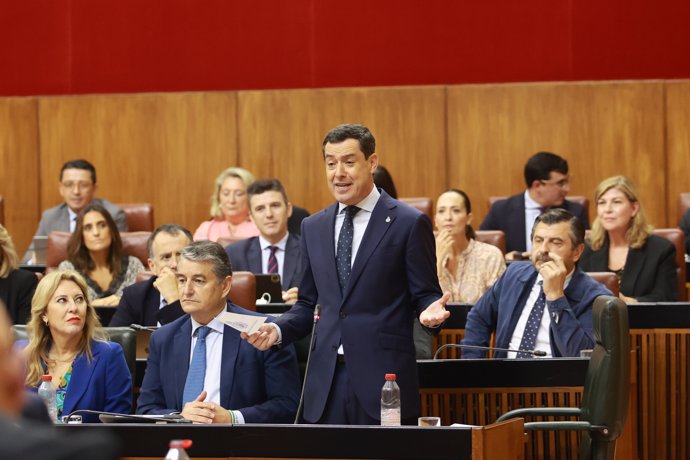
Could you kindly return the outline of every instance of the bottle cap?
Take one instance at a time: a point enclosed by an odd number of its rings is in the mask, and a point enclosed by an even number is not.
[[[52,376],[47,374],[43,375],[42,374],[41,380],[44,381],[52,381]]]
[[[385,374],[385,380],[387,381],[392,380],[396,380],[396,374]]]
[[[188,439],[178,439],[176,440],[171,440],[169,444],[170,449],[171,448],[180,448],[187,449],[191,447],[192,445],[192,440]]]

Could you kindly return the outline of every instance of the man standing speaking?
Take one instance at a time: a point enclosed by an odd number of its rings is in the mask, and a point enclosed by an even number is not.
[[[347,124],[333,128],[323,141],[322,153],[325,162],[327,183],[337,202],[303,221],[301,246],[305,273],[299,288],[299,301],[275,322],[264,326],[251,336],[242,335],[259,350],[266,350],[275,344],[289,344],[309,334],[311,330],[315,305],[321,305],[321,319],[317,326],[306,387],[303,418],[307,423],[367,425],[380,423],[380,395],[386,373],[395,373],[401,390],[402,423],[415,423],[420,411],[412,320],[417,317],[426,327],[437,327],[448,318],[449,312],[444,308],[449,296],[442,296],[435,269],[435,245],[431,222],[425,214],[394,199],[374,186],[372,175],[378,164],[374,138],[369,129],[361,125]]]

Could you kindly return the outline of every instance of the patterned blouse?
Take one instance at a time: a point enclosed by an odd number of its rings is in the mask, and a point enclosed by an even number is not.
[[[56,389],[57,411],[57,417],[58,421],[61,421],[63,412],[64,402],[68,389],[72,374],[72,365],[70,367],[61,379],[58,388]]]
[[[103,291],[100,286],[85,273],[80,272],[87,282],[88,294],[91,300],[107,297],[113,294],[121,298],[123,289],[135,283],[137,274],[146,270],[138,258],[131,256],[124,256],[122,260],[120,273],[114,275],[110,285],[107,290]],[[67,269],[76,270],[73,264],[68,261],[62,261],[58,267],[60,269]]]
[[[458,257],[456,270],[453,275],[447,268],[447,259],[444,260],[442,272],[439,280],[443,293],[451,292],[450,302],[474,304],[496,281],[506,269],[504,258],[500,250],[495,246],[471,239],[467,247]]]

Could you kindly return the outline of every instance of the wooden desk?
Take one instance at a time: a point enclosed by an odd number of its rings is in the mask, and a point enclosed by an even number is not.
[[[102,425],[62,425],[57,427],[69,437],[69,433],[100,430],[106,430],[120,438],[123,458],[162,458],[167,451],[170,439],[191,439],[194,445],[187,451],[192,458],[281,459],[342,459],[443,460],[520,460],[524,458],[521,447],[524,440],[524,426],[521,418],[485,427],[469,428],[431,427],[330,426],[310,425],[249,425],[225,426],[126,424]]]

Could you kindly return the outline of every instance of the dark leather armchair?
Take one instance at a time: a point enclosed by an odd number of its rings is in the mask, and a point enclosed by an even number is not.
[[[48,236],[48,241],[46,255],[46,262],[47,272],[55,268],[63,261],[67,259],[67,246],[71,233],[67,232],[50,232]],[[120,233],[122,241],[124,254],[133,256],[138,258],[146,268],[148,263],[147,242],[151,232],[145,231],[138,231],[136,232],[124,232]]]
[[[513,410],[498,418],[497,422],[518,417],[551,417],[555,416],[578,417],[579,421],[549,421],[525,423],[525,430],[534,430],[583,431],[579,459],[610,460],[614,459],[616,443],[623,431],[627,416],[630,390],[630,358],[631,353],[627,306],[618,298],[607,296],[600,296],[595,300],[593,308],[593,325],[595,344],[590,360],[584,386],[581,408],[529,408]]]
[[[232,276],[232,286],[228,298],[235,304],[249,310],[256,311],[256,279],[253,273],[242,271],[235,271]]]
[[[129,232],[147,231],[151,233],[154,229],[154,216],[153,205],[149,203],[119,203],[118,205],[124,212],[126,216]]]
[[[134,382],[135,381],[136,367],[136,332],[132,329],[128,327],[106,327],[105,330],[106,331],[110,341],[118,343],[122,346],[125,358]]]
[[[586,272],[589,276],[609,289],[616,297],[620,295],[619,283],[618,278],[616,274],[612,272]]]
[[[424,213],[433,221],[433,202],[431,198],[427,197],[407,197],[405,198],[399,198],[399,202],[400,201],[406,204],[419,210]]]
[[[678,301],[688,301],[688,295],[686,285],[686,275],[685,252],[685,234],[678,228],[661,228],[653,230],[653,234],[664,238],[673,243],[676,249],[676,263],[678,287]]]
[[[500,249],[505,256],[506,250],[506,244],[505,233],[500,230],[475,230],[475,239],[478,241],[493,245]]]

